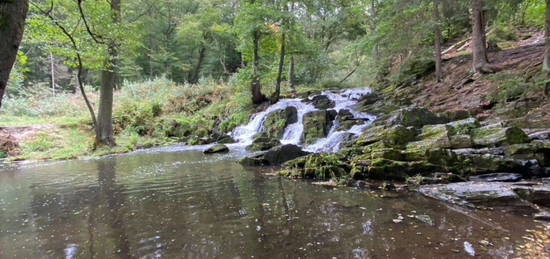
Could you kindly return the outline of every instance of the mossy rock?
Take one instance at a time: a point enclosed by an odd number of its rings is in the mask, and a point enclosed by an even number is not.
[[[281,142],[277,139],[270,138],[267,133],[261,133],[260,136],[255,139],[251,145],[247,147],[248,150],[255,151],[263,151],[268,150],[274,147],[281,145]]]
[[[221,144],[217,144],[203,151],[205,152],[202,153],[208,154],[221,153],[225,153],[229,152],[229,148],[225,145]]]
[[[365,178],[379,180],[396,180],[405,181],[407,177],[414,175],[420,174],[424,174],[434,172],[441,168],[436,165],[432,164],[425,161],[414,161],[412,162],[398,161],[387,159],[375,159],[366,164],[363,164],[362,173],[365,177]],[[356,174],[359,172],[355,172]]]
[[[350,166],[345,161],[344,157],[339,154],[313,154],[290,161],[284,164],[285,169],[280,174],[284,176],[295,178],[300,178],[322,180],[328,180],[332,179],[337,180],[343,178],[348,178],[350,175]]]
[[[268,115],[263,125],[263,131],[268,138],[275,139],[279,139],[283,137],[286,127],[291,124],[298,122],[297,115],[297,109],[294,107],[287,107],[287,108],[275,111]]]
[[[381,141],[384,135],[384,132],[386,127],[384,126],[369,126],[357,140],[355,143],[355,146],[366,146],[376,142]]]
[[[425,125],[430,125],[446,123],[447,119],[440,117],[435,114],[424,108],[414,107],[407,108],[401,109],[393,113],[389,120],[387,124],[391,126],[397,125],[399,124],[408,127],[412,126],[413,127],[419,128]]]
[[[328,96],[324,95],[317,95],[308,100],[316,109],[324,110],[329,109],[335,107],[335,102],[331,100],[330,99]]]
[[[323,110],[319,111],[315,111],[305,114],[304,119],[304,143],[308,144],[313,144],[319,139],[326,137],[329,133],[336,115],[336,112],[333,110],[330,111]]]
[[[482,127],[474,130],[472,135],[474,144],[477,146],[488,147],[507,145],[528,143],[530,140],[525,132],[519,128],[515,127],[503,127],[499,125],[490,125],[488,126]]]
[[[411,142],[406,145],[406,150],[411,151],[424,151],[432,149],[443,148],[451,148],[451,142],[449,136],[450,132],[448,126],[444,124],[440,124],[438,125],[427,125],[422,128],[422,133],[418,137],[419,141]]]
[[[406,127],[402,125],[395,125],[385,131],[382,139],[383,143],[389,146],[404,146],[408,143],[415,140],[417,133],[415,128],[411,127]]]

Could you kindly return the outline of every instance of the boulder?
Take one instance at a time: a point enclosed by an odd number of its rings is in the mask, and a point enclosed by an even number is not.
[[[275,166],[283,164],[285,162],[310,154],[309,152],[302,151],[300,147],[295,145],[289,144],[275,147],[256,155],[242,159],[240,163],[247,166]]]
[[[222,144],[226,144],[233,143],[237,142],[230,136],[228,135],[223,135],[219,137],[218,137],[216,141],[217,143]]]
[[[550,184],[539,184],[541,185],[525,186],[515,186],[513,189],[514,192],[518,194],[521,198],[530,202],[537,205],[550,208]]]
[[[280,139],[284,134],[286,127],[291,124],[298,122],[297,109],[294,107],[287,107],[287,108],[275,111],[268,115],[263,125],[264,130],[263,131],[268,138],[275,139]]]
[[[495,124],[475,129],[472,133],[473,141],[476,146],[485,147],[490,147],[506,145],[519,144],[528,143],[530,140],[524,131],[519,128],[515,127],[503,127],[499,124]]]
[[[340,154],[314,154],[292,160],[284,164],[286,170],[282,171],[281,175],[294,178],[303,178],[321,180],[328,180],[332,179],[336,180],[345,176],[349,175],[350,169],[349,165],[344,160]]]
[[[438,116],[428,110],[424,108],[412,107],[401,109],[393,113],[387,123],[390,126],[396,125],[400,124],[406,127],[412,126],[413,127],[419,128],[425,125],[429,125],[446,123],[447,121],[446,119]]]
[[[361,105],[371,105],[377,102],[383,98],[378,94],[373,92],[373,93],[368,94],[362,97],[360,101]]]
[[[411,127],[407,127],[398,124],[386,130],[383,135],[383,143],[389,146],[403,146],[408,143],[415,140],[417,133],[415,128]]]
[[[269,138],[266,133],[262,133],[259,137],[256,138],[253,142],[247,149],[253,151],[263,151],[268,150],[276,146],[282,145],[278,139]]]
[[[473,207],[497,207],[501,208],[505,207],[517,209],[524,211],[528,211],[533,212],[531,205],[523,201],[518,194],[512,190],[512,183],[486,182],[462,182],[443,185],[432,185],[420,187],[418,191],[424,195],[439,200],[462,206]]]
[[[357,146],[366,146],[376,142],[381,141],[384,135],[385,127],[386,126],[370,126],[365,130],[357,140],[355,144]]]
[[[307,113],[304,117],[304,142],[307,144],[311,144],[315,143],[318,139],[326,137],[330,131],[334,120],[336,116],[336,112],[333,110],[328,111],[326,110],[320,110]]]
[[[217,144],[203,151],[203,153],[208,154],[221,153],[225,153],[229,152],[229,148],[225,145],[221,144]]]
[[[470,180],[476,182],[516,182],[521,180],[522,179],[522,175],[521,174],[513,173],[494,173],[490,174],[486,174],[475,176],[470,177]]]
[[[314,107],[321,110],[325,110],[330,108],[334,108],[336,106],[335,105],[334,101],[330,100],[330,99],[328,96],[324,95],[318,95],[313,97],[309,100]]]

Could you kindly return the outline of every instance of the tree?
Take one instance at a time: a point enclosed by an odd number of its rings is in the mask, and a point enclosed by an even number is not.
[[[485,27],[486,21],[484,0],[472,0],[472,39],[471,46],[473,57],[473,71],[477,73],[488,73],[493,72],[489,66],[489,62],[487,56],[487,46],[485,34]]]
[[[4,94],[12,67],[16,59],[19,46],[21,42],[24,30],[26,17],[28,10],[28,0],[0,0],[0,107],[1,107]]]
[[[442,55],[441,50],[442,38],[441,25],[440,27],[441,21],[439,6],[439,1],[441,0],[434,0],[434,15],[435,23],[434,27],[435,33],[435,52],[436,76],[436,80],[437,82],[441,82],[443,77],[442,70]]]
[[[118,43],[115,39],[111,39],[107,42],[108,48],[108,53],[109,57],[104,69],[101,74],[100,101],[97,122],[98,122],[96,134],[96,145],[104,145],[113,146],[116,144],[114,139],[112,118],[113,106],[113,93],[119,82],[118,65]],[[111,0],[110,3],[112,19],[112,23],[116,26],[121,22],[121,0]]]
[[[550,0],[546,0],[546,14],[545,35],[545,50],[543,66],[543,71],[548,72],[550,75]]]

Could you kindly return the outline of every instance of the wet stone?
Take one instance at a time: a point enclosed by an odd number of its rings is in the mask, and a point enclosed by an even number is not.
[[[475,176],[470,177],[470,180],[476,182],[516,182],[522,179],[522,175],[521,174],[513,173],[493,173],[491,174],[487,174]]]

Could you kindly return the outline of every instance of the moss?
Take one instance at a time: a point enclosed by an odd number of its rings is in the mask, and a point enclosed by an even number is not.
[[[294,178],[303,178],[321,180],[331,180],[329,179],[337,180],[342,178],[351,177],[350,172],[350,168],[341,155],[335,154],[316,154],[296,159],[288,162],[284,164],[285,169],[279,174]]]
[[[417,134],[415,129],[411,127],[405,127],[401,125],[397,125],[385,131],[383,138],[384,145],[385,144],[389,146],[403,146],[408,143],[414,140]]]
[[[499,146],[505,144],[511,145],[512,144],[520,144],[529,142],[530,140],[524,131],[519,128],[515,127],[501,127],[497,125],[492,125],[473,130],[473,140],[475,145],[482,146]]]
[[[316,111],[308,113],[304,116],[304,142],[307,144],[311,144],[315,143],[318,139],[323,138],[327,136],[330,130],[333,123],[334,114],[328,111],[323,110],[321,111]]]

